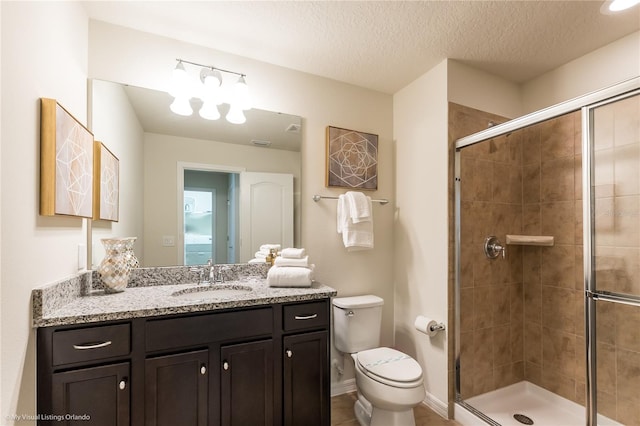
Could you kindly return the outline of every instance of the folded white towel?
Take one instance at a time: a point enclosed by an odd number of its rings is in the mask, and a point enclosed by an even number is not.
[[[255,258],[261,259],[264,261],[269,253],[269,251],[264,252],[266,251],[259,250],[261,251],[257,251],[254,255]]]
[[[260,251],[266,251],[267,253],[268,254],[271,249],[273,249],[277,251],[280,251],[281,249],[281,244],[264,244],[260,246]]]
[[[253,258],[248,261],[249,264],[260,263],[262,264],[265,263],[265,259],[263,258]]]
[[[286,248],[281,251],[280,255],[284,258],[300,259],[305,257],[306,255],[306,250],[303,248]]]
[[[338,233],[342,234],[343,242],[348,251],[353,251],[370,249],[374,248],[373,219],[371,215],[368,220],[362,220],[356,223],[354,223],[350,216],[350,207],[348,197],[344,195],[340,195],[338,200],[337,213],[337,229]],[[371,198],[366,196],[369,207],[369,211],[371,211]]]
[[[279,256],[275,258],[274,264],[275,266],[290,267],[308,267],[309,265],[308,260],[308,256],[298,259],[292,258],[288,258]]]
[[[313,264],[309,268],[272,266],[269,270],[267,276],[267,282],[270,287],[309,287],[312,285],[313,277]]]
[[[357,223],[371,220],[371,205],[370,198],[361,192],[349,191],[345,194],[349,209],[349,215],[353,223]]]

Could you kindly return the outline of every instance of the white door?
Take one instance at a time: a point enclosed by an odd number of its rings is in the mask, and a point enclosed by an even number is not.
[[[256,251],[264,244],[280,244],[284,248],[293,246],[293,175],[277,173],[243,172],[240,175],[240,262],[246,262],[253,258]]]

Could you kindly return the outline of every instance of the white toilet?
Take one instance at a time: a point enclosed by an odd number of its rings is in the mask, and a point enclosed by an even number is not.
[[[354,406],[356,416],[361,426],[415,426],[413,408],[425,399],[421,366],[412,358],[397,350],[385,347],[379,347],[383,299],[373,295],[333,298],[334,330],[335,347],[338,351],[351,354],[355,364],[356,385],[359,397]]]

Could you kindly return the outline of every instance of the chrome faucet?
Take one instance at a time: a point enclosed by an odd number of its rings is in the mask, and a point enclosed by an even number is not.
[[[201,266],[195,266],[190,268],[190,272],[198,272],[199,274],[198,285],[209,284],[211,281],[211,270],[212,268],[211,263],[211,259],[209,259],[206,266],[205,265]],[[208,269],[209,275],[208,280],[205,280],[205,273]]]
[[[218,283],[222,283],[226,280],[225,279],[223,272],[227,270],[227,268],[222,265],[215,265],[215,264],[211,266],[210,273],[210,282],[211,284]]]

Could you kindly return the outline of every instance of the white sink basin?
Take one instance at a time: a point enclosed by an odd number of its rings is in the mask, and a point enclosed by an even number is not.
[[[253,287],[238,285],[204,285],[200,287],[194,287],[182,290],[172,293],[172,296],[185,300],[198,300],[221,299],[228,299],[245,295],[253,291]]]

